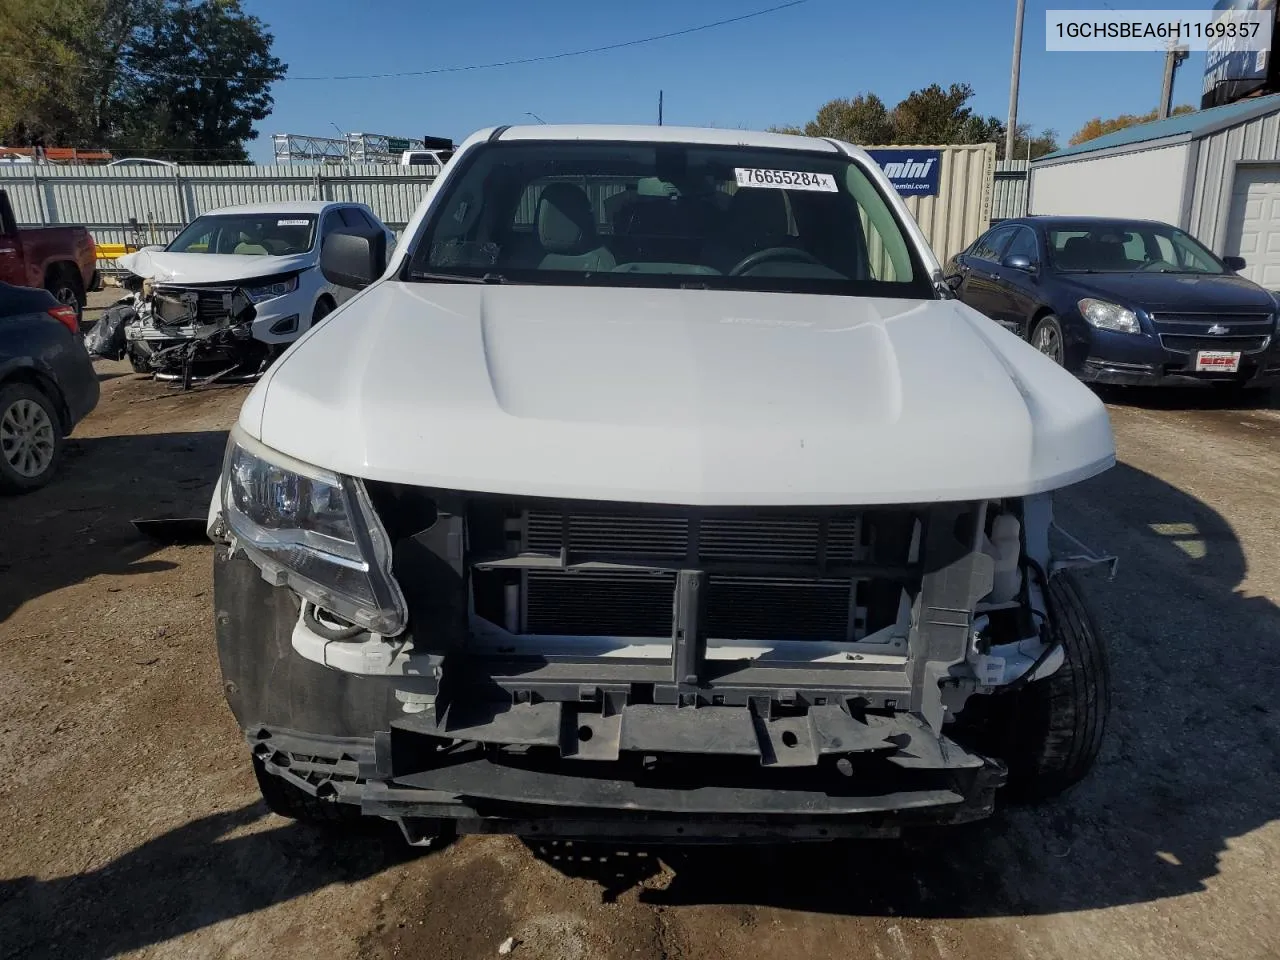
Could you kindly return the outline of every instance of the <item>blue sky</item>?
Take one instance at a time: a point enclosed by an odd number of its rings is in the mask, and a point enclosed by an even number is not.
[[[419,136],[425,133],[460,138],[491,123],[529,123],[528,110],[551,122],[653,122],[659,89],[664,89],[666,123],[756,128],[806,121],[828,99],[875,91],[891,106],[911,90],[933,83],[969,82],[977,92],[972,104],[980,114],[1006,117],[1015,0],[878,0],[809,0],[801,6],[720,28],[626,49],[551,62],[415,78],[335,81],[287,80],[276,85],[274,113],[257,126],[261,136],[250,147],[254,160],[270,162],[272,132],[335,136],[334,123],[343,130]],[[274,50],[296,76],[402,71],[497,61],[573,50],[649,36],[774,6],[778,0],[646,0],[642,3],[601,0],[446,0],[246,0],[245,8],[265,20],[276,38]],[[1175,0],[1027,0],[1019,120],[1057,130],[1062,143],[1090,117],[1149,111],[1159,99],[1163,55],[1156,53],[1050,53],[1045,50],[1046,9],[1166,9],[1196,6]],[[1194,52],[1179,72],[1174,102],[1198,103],[1205,54]]]

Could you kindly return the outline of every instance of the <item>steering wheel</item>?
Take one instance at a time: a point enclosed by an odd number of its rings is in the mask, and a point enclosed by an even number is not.
[[[1146,263],[1139,268],[1139,272],[1153,272],[1167,268],[1171,270],[1176,269],[1175,265],[1163,260],[1158,260]]]
[[[739,276],[750,270],[767,262],[801,262],[822,266],[821,261],[803,249],[788,247],[778,246],[763,249],[748,255],[735,265],[729,272],[728,276]]]

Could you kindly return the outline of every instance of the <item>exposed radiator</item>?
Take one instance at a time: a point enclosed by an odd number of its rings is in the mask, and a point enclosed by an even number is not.
[[[569,559],[680,565],[690,569],[708,568],[706,624],[708,637],[730,640],[852,640],[866,634],[866,614],[860,595],[861,579],[822,575],[826,567],[850,566],[865,561],[869,546],[863,543],[860,515],[728,518],[716,517],[575,514],[527,510],[522,516],[522,553],[557,555],[566,547]],[[528,570],[522,574],[521,632],[535,634],[669,637],[672,633],[675,574],[601,570],[582,571]],[[751,574],[714,572],[718,564],[753,565]]]

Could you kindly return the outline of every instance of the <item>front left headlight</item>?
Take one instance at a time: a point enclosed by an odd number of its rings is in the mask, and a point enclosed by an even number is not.
[[[1095,328],[1117,332],[1136,334],[1142,332],[1137,316],[1134,311],[1122,306],[1106,301],[1086,297],[1078,302],[1078,307],[1085,320]]]
[[[285,295],[298,289],[299,276],[295,275],[290,277],[250,287],[243,288],[246,294],[254,303],[258,303]]]
[[[233,430],[225,458],[222,482],[222,510],[227,527],[270,582],[290,587],[301,596],[367,630],[385,636],[395,636],[405,629],[407,617],[405,600],[390,572],[391,545],[360,481],[306,464],[273,450],[247,436],[238,427]]]

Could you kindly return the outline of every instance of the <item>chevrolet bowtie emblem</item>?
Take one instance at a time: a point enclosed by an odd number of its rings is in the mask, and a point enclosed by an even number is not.
[[[1212,335],[1221,335],[1226,334],[1230,331],[1228,327],[1218,323],[1216,323],[1209,328],[1207,332]]]

